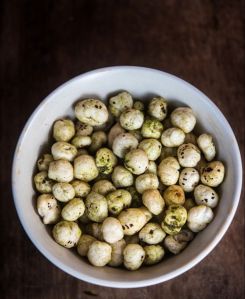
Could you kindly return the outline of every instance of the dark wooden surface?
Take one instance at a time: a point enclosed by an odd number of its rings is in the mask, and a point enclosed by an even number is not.
[[[12,200],[10,175],[13,152],[19,135],[24,124],[34,109],[46,95],[63,82],[83,72],[100,67],[115,65],[136,65],[157,68],[177,75],[192,83],[206,93],[220,108],[232,126],[239,142],[242,155],[244,155],[244,125],[245,77],[245,40],[244,36],[245,22],[245,8],[244,1],[169,0],[113,1],[107,0],[89,1],[17,1],[5,0],[0,2],[1,25],[0,30],[0,85],[1,91],[0,114],[0,167],[1,181],[0,206],[1,236],[0,241],[1,261],[0,268],[1,298],[15,299],[98,298],[108,299],[127,298],[135,299],[158,298],[244,298],[244,192],[234,220],[224,238],[208,257],[194,268],[181,276],[165,283],[150,287],[131,290],[113,289],[95,286],[78,280],[61,271],[45,259],[28,239],[20,225]]]

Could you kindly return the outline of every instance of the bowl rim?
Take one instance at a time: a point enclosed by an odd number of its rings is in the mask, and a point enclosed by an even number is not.
[[[97,285],[114,288],[134,288],[150,286],[167,281],[176,277],[189,270],[205,258],[215,247],[220,241],[228,229],[233,219],[238,206],[241,192],[243,175],[241,154],[239,148],[235,135],[230,125],[221,111],[205,94],[191,84],[176,76],[160,70],[151,68],[136,66],[112,66],[97,69],[80,74],[62,84],[45,97],[31,114],[24,126],[17,142],[13,158],[12,169],[12,191],[15,207],[22,226],[29,238],[38,250],[54,265],[65,272],[83,281]],[[190,261],[179,268],[166,274],[153,278],[130,282],[117,281],[116,282],[105,279],[101,279],[81,273],[66,265],[52,255],[32,234],[23,215],[21,207],[18,201],[18,194],[16,193],[14,181],[15,181],[17,165],[18,161],[17,154],[28,129],[32,121],[36,115],[55,93],[64,88],[73,82],[87,76],[104,73],[102,72],[122,71],[120,70],[129,71],[137,70],[140,71],[158,73],[175,80],[185,85],[197,93],[206,101],[210,108],[215,110],[221,120],[229,131],[229,134],[234,138],[234,142],[233,146],[235,150],[236,157],[237,181],[234,194],[234,203],[223,225],[218,231],[215,237],[201,252]]]

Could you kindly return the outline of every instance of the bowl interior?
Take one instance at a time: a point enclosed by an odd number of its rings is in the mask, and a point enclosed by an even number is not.
[[[239,150],[232,130],[222,114],[214,104],[202,93],[186,82],[166,73],[150,69],[134,67],[115,67],[93,71],[77,77],[64,84],[48,96],[38,107],[30,118],[23,131],[16,149],[15,158],[13,166],[13,191],[17,210],[23,226],[32,241],[43,254],[52,262],[63,270],[80,279],[97,284],[114,287],[137,287],[149,285],[164,281],[174,277],[189,269],[207,255],[219,241],[227,229],[234,215],[239,200],[241,185],[241,163]],[[78,99],[89,96],[96,96],[102,99],[106,99],[110,93],[120,90],[128,90],[134,97],[146,99],[154,95],[160,95],[168,99],[169,103],[189,105],[196,115],[203,132],[208,132],[214,136],[218,150],[218,158],[224,162],[227,170],[225,180],[221,188],[222,196],[213,221],[203,232],[199,233],[195,239],[182,253],[159,264],[148,268],[145,267],[135,272],[129,272],[122,269],[115,269],[110,267],[96,268],[90,265],[71,251],[64,248],[55,243],[38,216],[34,207],[35,195],[32,182],[33,172],[38,157],[47,141],[53,122],[60,117],[67,116],[74,117],[73,105]]]

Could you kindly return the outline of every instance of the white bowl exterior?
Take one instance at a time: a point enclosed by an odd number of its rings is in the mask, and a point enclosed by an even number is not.
[[[13,163],[12,178],[13,193],[17,211],[22,224],[27,234],[38,249],[54,264],[68,273],[82,280],[95,284],[112,287],[126,288],[148,286],[168,280],[188,270],[200,261],[215,247],[222,237],[233,219],[239,200],[242,183],[242,167],[240,154],[236,139],[228,123],[220,111],[204,94],[188,83],[172,75],[159,71],[146,68],[126,67],[114,67],[101,69],[83,74],[67,82],[50,94],[36,109],[25,126],[18,142]],[[154,95],[161,95],[171,101],[184,103],[192,108],[204,132],[208,132],[215,137],[218,148],[218,158],[225,162],[227,172],[222,188],[222,197],[213,221],[203,232],[199,233],[192,243],[180,254],[152,267],[144,268],[134,272],[109,267],[97,268],[90,265],[71,251],[64,248],[55,243],[36,213],[34,202],[35,194],[32,183],[33,171],[42,146],[47,142],[47,137],[54,121],[58,118],[69,115],[74,117],[72,107],[75,101],[83,97],[92,96],[97,96],[104,100],[109,94],[118,90],[126,90],[138,98]]]

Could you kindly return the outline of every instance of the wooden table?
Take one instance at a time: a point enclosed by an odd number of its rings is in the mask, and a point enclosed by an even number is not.
[[[78,280],[66,274],[54,266],[40,254],[23,231],[14,208],[11,191],[11,164],[17,139],[27,119],[42,99],[63,82],[86,71],[106,66],[119,65],[135,65],[151,67],[172,73],[190,82],[206,93],[220,108],[232,126],[239,142],[241,151],[244,156],[244,120],[245,74],[244,1],[170,0],[113,1],[107,0],[89,1],[24,1],[7,0],[1,1],[0,54],[1,95],[0,110],[0,152],[1,196],[0,202],[1,236],[0,240],[1,258],[0,280],[2,285],[1,298],[15,299],[98,298],[108,299],[127,298],[133,299],[164,298],[245,298],[244,293],[244,192],[235,217],[224,238],[208,257],[191,270],[177,278],[162,284],[150,287],[131,290],[113,289],[95,286]]]

